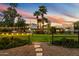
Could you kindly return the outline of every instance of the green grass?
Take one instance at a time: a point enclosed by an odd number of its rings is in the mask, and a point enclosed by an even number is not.
[[[33,34],[31,37],[32,41],[35,42],[50,42],[52,40],[52,36],[53,35],[45,34]],[[53,39],[55,40],[59,40],[65,37],[65,38],[77,40],[78,39],[77,35],[73,34],[54,34],[54,38]]]
[[[33,34],[31,38],[33,42],[49,42],[51,39],[51,35],[45,34]]]

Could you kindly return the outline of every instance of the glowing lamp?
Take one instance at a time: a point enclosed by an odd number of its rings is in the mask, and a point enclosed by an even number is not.
[[[10,34],[13,35],[13,33]]]
[[[22,35],[24,35],[23,32]]]
[[[18,36],[18,33],[17,34]]]
[[[4,33],[1,34],[4,35]]]
[[[6,35],[9,35],[7,32]]]

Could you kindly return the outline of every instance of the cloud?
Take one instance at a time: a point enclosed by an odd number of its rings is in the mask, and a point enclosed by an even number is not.
[[[53,15],[52,16],[48,16],[48,19],[53,22],[58,23],[63,23],[64,21],[64,19],[62,17]]]
[[[31,19],[35,19],[35,18],[32,14],[27,12],[20,9],[17,9],[16,7],[17,12],[24,17]],[[10,7],[2,4],[0,4],[0,5],[0,11],[3,11],[8,9],[6,8]]]
[[[52,22],[62,24],[69,23],[67,22],[66,22],[62,16],[52,15],[48,15],[47,18],[48,16],[48,20],[50,20]],[[26,11],[19,9],[16,8],[17,12],[23,16],[23,17],[29,19],[27,20],[31,19],[35,19],[35,18],[32,13],[30,13]],[[56,8],[50,8],[53,9],[58,13],[60,13],[69,17],[78,18],[76,17],[72,14],[71,16],[70,12],[69,12],[64,9],[57,7],[59,8],[55,7]],[[0,5],[0,11],[7,10],[7,8],[10,7],[2,4],[1,4]],[[60,12],[58,10],[65,10]],[[65,11],[65,12],[64,13],[64,11]]]
[[[52,10],[58,14],[60,14],[64,16],[70,17],[75,19],[79,19],[79,16],[75,14],[72,10],[73,8],[72,7],[74,6],[71,6],[75,4],[65,4],[68,5],[63,7],[63,5],[61,6],[56,5],[50,6],[47,7]],[[77,7],[79,5],[78,3]],[[70,9],[69,10],[69,8],[70,8]]]
[[[48,15],[48,20],[49,18],[50,22],[61,24],[64,26],[72,26],[73,22],[74,21],[65,21],[63,17],[62,16],[50,15],[49,17]]]

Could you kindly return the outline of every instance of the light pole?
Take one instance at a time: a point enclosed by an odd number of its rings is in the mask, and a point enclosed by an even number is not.
[[[76,32],[78,36],[78,43],[79,41],[79,29],[78,24],[76,24],[78,25],[74,24],[74,32]],[[75,28],[76,28],[76,29],[75,30]]]

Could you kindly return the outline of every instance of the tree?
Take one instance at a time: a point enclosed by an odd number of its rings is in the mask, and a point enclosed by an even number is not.
[[[4,22],[5,26],[10,27],[8,26],[13,26],[13,21],[10,16],[10,12],[11,14],[9,7],[7,11],[3,11],[5,21]]]
[[[21,28],[25,30],[25,28],[26,24],[24,18],[23,20],[21,16],[19,16],[18,19],[17,23],[15,24],[16,28],[17,26],[20,31]]]
[[[39,24],[40,18],[39,20],[40,12],[39,11],[35,11],[34,14],[35,17],[36,15],[37,23],[37,29],[39,29]]]
[[[77,31],[78,35],[78,43],[79,41],[79,21],[78,21],[74,23],[74,30]]]
[[[17,27],[24,27],[26,24],[24,18],[23,20],[21,16],[20,15],[16,24]]]
[[[42,20],[42,25],[43,23],[42,29],[44,29],[44,21],[45,17],[44,19],[44,14],[47,14],[47,8],[46,7],[42,5],[43,6],[39,6],[39,10],[41,14]]]
[[[15,8],[17,7],[17,3],[11,3],[8,5],[12,6],[9,8],[11,8],[10,12],[11,10],[11,19],[12,19],[14,24],[12,25],[15,26],[14,19],[15,21],[15,19],[18,15],[18,14]]]
[[[12,26],[10,27],[14,26],[14,21],[17,16],[18,16],[18,14],[15,8],[17,6],[13,3],[10,3],[10,7],[6,8],[8,9],[3,11],[4,17],[3,19],[5,19],[4,24],[5,22],[5,26]]]

